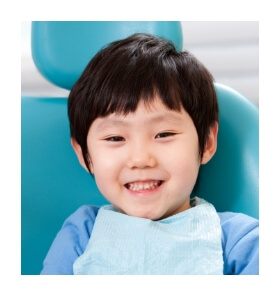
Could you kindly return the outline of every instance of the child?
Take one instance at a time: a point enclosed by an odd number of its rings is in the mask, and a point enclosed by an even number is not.
[[[99,52],[90,62],[70,93],[68,107],[72,145],[82,166],[93,176],[100,191],[111,204],[99,208],[92,206],[82,206],[66,220],[54,241],[45,260],[41,274],[258,274],[258,221],[245,215],[227,212],[218,214],[214,207],[206,201],[197,197],[191,200],[190,196],[197,179],[200,165],[208,162],[216,152],[218,127],[218,106],[212,76],[204,66],[187,51],[179,52],[168,41],[146,34],[135,34],[125,39],[114,42]]]

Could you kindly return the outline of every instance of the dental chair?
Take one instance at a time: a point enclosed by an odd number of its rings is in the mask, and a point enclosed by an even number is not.
[[[107,203],[98,190],[92,178],[79,164],[70,144],[70,134],[67,115],[67,98],[35,97],[22,97],[22,122],[21,126],[22,140],[21,158],[22,162],[22,196],[21,209],[22,236],[21,254],[22,262],[21,274],[39,274],[43,260],[56,234],[59,230],[64,220],[80,206],[84,204],[102,205]],[[230,211],[241,212],[258,218],[258,109],[239,93],[223,85],[216,84],[220,113],[220,121],[217,153],[207,165],[202,166],[193,194],[205,198],[214,204],[218,211]],[[93,55],[105,45],[114,40],[120,39],[137,32],[144,32],[154,34],[170,40],[174,43],[177,49],[182,50],[182,30],[179,22],[32,22],[32,54],[35,64],[43,76],[56,85],[66,89],[71,88]]]

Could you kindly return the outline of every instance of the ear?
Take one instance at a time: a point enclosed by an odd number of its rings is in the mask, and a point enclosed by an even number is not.
[[[218,128],[218,124],[216,121],[210,128],[208,137],[204,150],[202,160],[201,159],[201,164],[205,164],[212,158],[216,151],[217,147],[217,142]]]
[[[89,172],[89,171],[85,163],[85,161],[83,155],[81,146],[79,145],[77,141],[73,138],[71,138],[71,144],[79,161],[79,162],[84,169]],[[93,173],[93,171],[92,164],[90,164],[91,173]]]

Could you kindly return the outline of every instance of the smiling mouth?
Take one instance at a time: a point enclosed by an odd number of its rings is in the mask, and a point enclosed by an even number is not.
[[[129,183],[127,183],[124,185],[128,190],[136,192],[142,191],[149,191],[157,189],[158,187],[162,185],[163,181],[161,180],[150,180],[146,181],[137,181]]]

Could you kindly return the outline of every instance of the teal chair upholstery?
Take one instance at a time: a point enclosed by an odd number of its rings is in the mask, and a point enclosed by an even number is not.
[[[33,97],[22,97],[22,196],[22,274],[38,274],[42,267],[43,260],[55,236],[65,219],[80,206],[84,204],[90,204],[101,205],[107,203],[98,190],[93,179],[85,170],[81,168],[71,147],[67,113],[67,98]],[[212,201],[219,211],[231,211],[242,212],[258,218],[258,111],[246,98],[228,87],[216,84],[220,113],[220,123],[217,152],[213,159],[201,169],[197,183],[193,193]],[[136,32],[147,32],[164,37],[173,41],[180,50],[182,46],[182,34],[180,22],[33,22],[32,27],[32,53],[35,64],[40,71],[49,81],[66,89],[70,89],[91,57],[108,42],[125,37]]]

